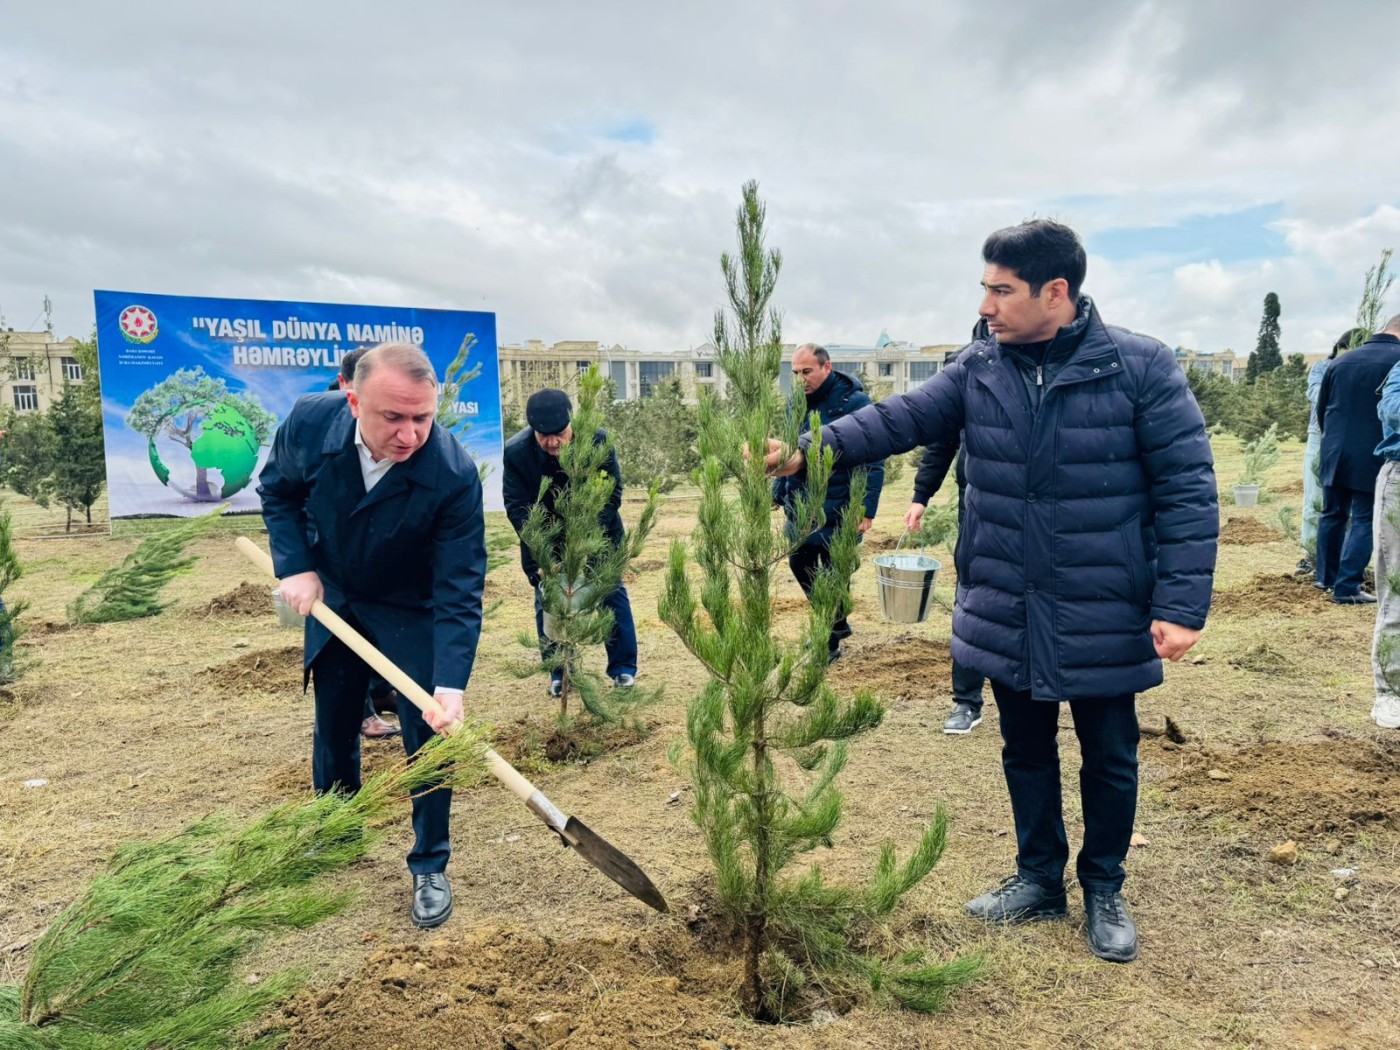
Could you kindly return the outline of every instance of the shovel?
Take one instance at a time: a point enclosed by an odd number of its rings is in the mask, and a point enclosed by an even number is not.
[[[538,818],[586,861],[639,900],[660,912],[667,912],[666,900],[637,864],[573,816],[565,817],[551,801],[493,749],[488,748],[483,756],[490,773],[516,795]],[[441,714],[441,709],[436,700],[324,603],[317,600],[310,613],[323,625],[424,713]],[[276,578],[271,557],[246,537],[238,537],[236,547],[247,559],[271,577]]]

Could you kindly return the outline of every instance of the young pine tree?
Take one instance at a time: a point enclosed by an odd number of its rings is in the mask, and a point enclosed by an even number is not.
[[[11,514],[8,509],[0,508],[0,685],[8,684],[18,678],[23,668],[23,661],[19,658],[16,644],[22,632],[17,617],[28,607],[28,602],[5,596],[11,585],[22,576],[23,569],[13,545]]]
[[[160,592],[171,579],[189,570],[198,558],[185,553],[189,544],[210,530],[219,521],[221,509],[193,518],[149,536],[117,566],[107,571],[88,589],[71,602],[68,608],[69,621],[75,624],[123,621],[159,614],[169,603],[160,601]]]
[[[874,950],[882,942],[882,921],[935,864],[945,845],[946,819],[941,807],[909,859],[898,864],[892,844],[882,849],[871,884],[857,889],[829,884],[814,864],[795,878],[784,873],[800,856],[830,842],[841,817],[842,797],[834,782],[847,761],[847,741],[879,724],[884,710],[868,693],[841,700],[826,683],[827,639],[834,620],[850,607],[849,580],[858,563],[857,534],[864,491],[863,474],[853,476],[850,501],[831,548],[833,568],[818,575],[801,643],[784,645],[772,633],[773,574],[800,540],[819,528],[832,461],[813,419],[805,495],[798,499],[792,528],[772,525],[770,481],[763,472],[767,438],[773,429],[788,448],[798,443],[803,402],[797,395],[786,410],[777,386],[782,350],[779,314],[770,304],[782,257],[764,246],[764,208],[751,181],[738,211],[739,255],[721,257],[732,316],[717,313],[714,340],[730,391],[727,404],[708,398],[701,403],[700,517],[692,541],[701,576],[698,599],[687,571],[687,545],[673,542],[660,613],[712,678],[690,705],[687,728],[695,793],[693,817],[706,837],[723,908],[743,932],[743,1006],[753,1017],[775,1021],[792,1012],[791,993],[810,979],[838,995],[868,988],[920,1010],[939,1007],[951,986],[971,978],[977,964],[965,960],[930,967],[908,952],[893,963]]]
[[[544,654],[543,669],[561,676],[560,718],[568,717],[570,696],[576,693],[584,709],[601,722],[617,721],[625,709],[655,698],[655,693],[637,689],[604,689],[603,676],[584,668],[585,651],[606,642],[614,628],[614,615],[603,604],[621,584],[625,572],[640,553],[654,524],[658,494],[654,484],[640,519],[620,545],[614,545],[599,519],[607,506],[621,502],[616,480],[606,468],[614,446],[604,432],[601,402],[604,380],[594,365],[580,377],[577,405],[571,417],[572,438],[560,451],[559,464],[568,481],[552,493],[547,477],[520,535],[540,569],[541,599],[552,641]],[[533,647],[534,639],[521,639]]]

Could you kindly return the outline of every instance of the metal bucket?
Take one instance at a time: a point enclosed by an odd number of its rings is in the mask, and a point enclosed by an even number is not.
[[[882,615],[892,622],[910,624],[922,622],[927,616],[941,562],[923,553],[900,552],[897,548],[895,552],[876,556],[874,562]]]
[[[290,628],[303,628],[305,623],[305,617],[295,612],[283,599],[278,588],[274,588],[271,592],[274,608],[279,626]]]

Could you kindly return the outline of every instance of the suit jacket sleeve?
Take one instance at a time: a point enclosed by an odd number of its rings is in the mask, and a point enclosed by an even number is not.
[[[482,605],[487,562],[482,485],[475,467],[469,464],[455,495],[439,512],[432,538],[434,621],[434,684],[449,688],[465,688],[472,670],[482,628]]]
[[[308,539],[306,504],[311,489],[306,474],[306,451],[319,448],[323,435],[312,432],[300,407],[295,406],[277,430],[269,456],[259,476],[258,493],[262,503],[264,522],[269,534],[269,542],[275,573],[278,579],[314,570],[315,566]]]
[[[504,457],[502,483],[504,504],[508,519],[518,535],[521,531],[527,518],[531,507],[538,499],[538,492],[527,492],[525,482],[519,464],[514,456],[508,454]]]
[[[615,483],[607,504],[607,508],[615,512],[620,512],[623,494],[623,481],[619,461],[615,447],[610,449],[604,468],[609,475],[613,478]]]
[[[1150,617],[1197,630],[1204,626],[1210,602],[1219,526],[1218,498],[1211,450],[1202,414],[1172,353],[1162,346],[1147,363],[1134,424],[1137,447],[1148,476],[1154,510],[1157,545],[1157,578],[1152,600]]]

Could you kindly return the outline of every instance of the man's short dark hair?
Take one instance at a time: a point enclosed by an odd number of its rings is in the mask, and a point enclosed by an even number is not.
[[[982,253],[984,263],[1008,268],[1029,285],[1031,297],[1037,297],[1045,283],[1060,278],[1066,279],[1070,298],[1077,301],[1087,270],[1086,253],[1076,233],[1065,225],[1046,219],[1033,219],[994,232],[985,241]]]
[[[805,350],[812,354],[813,357],[819,365],[826,365],[830,360],[830,356],[827,350],[823,346],[812,343],[806,343],[798,347],[795,353]]]
[[[353,383],[355,373],[356,363],[367,351],[369,347],[360,347],[347,352],[341,359],[339,375],[348,384]]]

